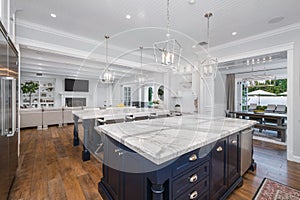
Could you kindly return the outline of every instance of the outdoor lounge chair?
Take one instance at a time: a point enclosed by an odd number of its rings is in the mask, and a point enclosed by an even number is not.
[[[249,112],[253,112],[257,107],[257,104],[252,104],[254,103],[250,104],[248,110]]]
[[[276,105],[272,104],[268,104],[267,108],[265,109],[265,113],[273,113],[275,111],[276,107]]]
[[[286,106],[284,105],[277,105],[276,110],[275,108],[275,113],[284,114],[286,113]]]

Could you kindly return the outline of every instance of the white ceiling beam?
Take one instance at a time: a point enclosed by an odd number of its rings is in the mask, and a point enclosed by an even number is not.
[[[93,54],[91,57],[90,52],[87,52],[62,46],[57,45],[43,42],[29,39],[27,38],[17,37],[17,41],[21,46],[22,49],[26,48],[27,49],[34,50],[40,52],[45,52],[73,57],[77,58],[90,60],[105,63],[105,56],[103,55],[99,55]],[[122,59],[116,59],[112,57],[109,57],[108,60],[116,65],[125,66],[139,69],[140,67],[140,63],[126,60]],[[164,69],[161,66],[159,71],[155,68],[150,68],[144,69],[148,71],[155,72],[160,71]]]

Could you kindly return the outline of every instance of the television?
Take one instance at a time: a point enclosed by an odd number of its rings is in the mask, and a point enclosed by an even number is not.
[[[89,82],[88,80],[72,79],[65,79],[65,91],[83,92],[89,92]]]

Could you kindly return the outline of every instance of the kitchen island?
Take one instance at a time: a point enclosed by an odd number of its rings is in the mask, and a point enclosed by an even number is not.
[[[253,121],[219,117],[214,118],[198,115],[183,116],[139,121],[127,123],[104,125],[94,128],[101,135],[104,147],[104,153],[100,156],[95,154],[103,163],[103,176],[98,186],[98,189],[104,199],[124,200],[161,199],[225,199],[237,186],[242,184],[241,163],[241,158],[240,154],[241,150],[240,141],[241,131],[249,129],[257,122]]]
[[[81,139],[83,143],[82,160],[85,161],[90,160],[90,152],[98,153],[102,148],[102,143],[101,138],[95,131],[93,127],[102,124],[109,123],[119,121],[117,122],[130,121],[135,120],[143,118],[143,119],[152,118],[163,116],[170,116],[170,110],[165,110],[146,108],[125,107],[121,108],[113,107],[115,108],[109,108],[100,110],[96,108],[92,109],[83,110],[77,111],[73,111],[74,126],[73,135],[74,133],[73,145],[78,147],[79,143],[79,139]],[[79,138],[79,121],[82,121],[83,129],[83,133],[81,133],[82,138]]]

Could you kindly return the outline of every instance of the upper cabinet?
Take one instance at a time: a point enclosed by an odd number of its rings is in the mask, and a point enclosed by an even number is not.
[[[0,76],[5,77],[12,77],[16,79],[18,79],[18,52],[10,38],[7,35],[7,33],[4,26],[0,22]]]
[[[14,23],[12,19],[14,18],[13,16],[13,12],[11,12],[11,0],[0,0],[0,19],[3,26],[7,32],[7,34],[10,38],[14,39],[13,26],[14,28],[13,23]]]

